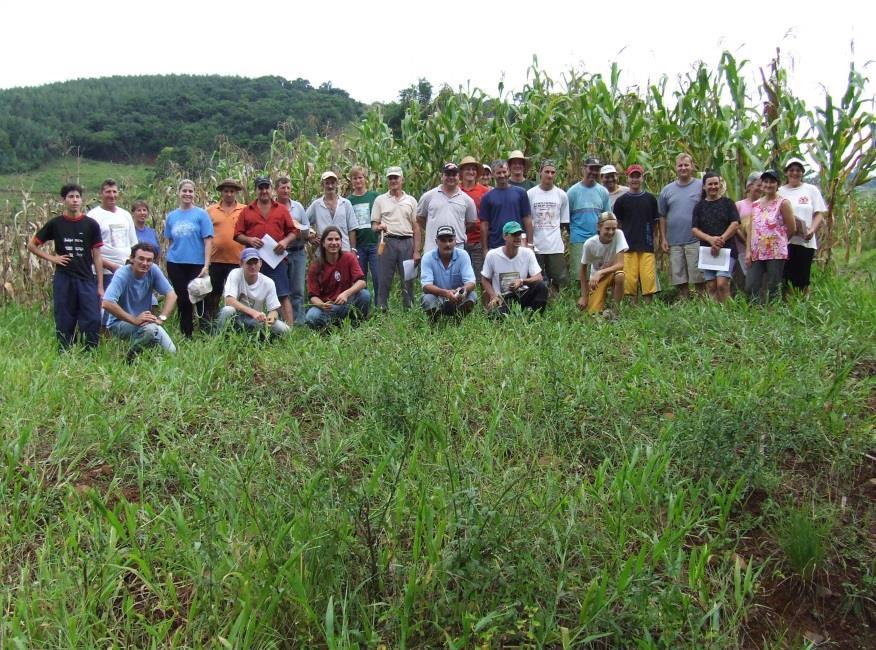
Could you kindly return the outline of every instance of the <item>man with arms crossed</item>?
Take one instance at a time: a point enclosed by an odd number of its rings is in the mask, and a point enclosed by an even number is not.
[[[702,189],[702,182],[694,176],[694,164],[690,154],[682,153],[677,156],[676,161],[677,180],[668,184],[662,189],[658,198],[659,225],[663,252],[670,254],[670,283],[678,287],[680,296],[684,298],[689,296],[689,283],[693,283],[698,292],[703,289],[705,280],[698,266],[700,243],[692,233],[693,209],[701,199]]]
[[[101,254],[103,265],[103,286],[108,287],[115,271],[125,265],[129,257],[131,249],[138,241],[136,229],[132,216],[129,212],[117,205],[119,191],[116,181],[112,179],[106,179],[101,185],[100,196],[101,204],[91,209],[87,216],[95,220],[100,226],[103,243]],[[106,316],[104,315],[102,324],[106,325]]]

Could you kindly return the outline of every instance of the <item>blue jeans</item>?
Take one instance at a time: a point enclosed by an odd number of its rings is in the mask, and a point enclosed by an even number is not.
[[[131,340],[131,352],[138,352],[144,347],[159,346],[165,351],[172,354],[176,352],[175,346],[167,333],[162,326],[152,323],[140,327],[124,321],[115,321],[109,328],[112,334],[120,338],[127,338]]]
[[[357,247],[357,255],[360,266],[365,276],[366,284],[370,272],[373,288],[373,292],[375,296],[379,296],[379,274],[378,265],[377,244],[370,245],[361,245]]]
[[[218,315],[218,326],[220,330],[225,328],[230,327],[236,330],[242,330],[256,332],[264,332],[267,325],[263,322],[259,322],[247,315],[237,311],[234,307],[226,306],[221,309]],[[272,335],[278,337],[286,335],[289,331],[289,326],[281,320],[277,319],[271,326],[270,331]]]
[[[304,313],[303,309],[305,292],[306,268],[306,252],[303,247],[298,250],[290,250],[287,258],[290,290],[290,297],[293,313],[294,325],[303,325]]]
[[[371,300],[370,295],[367,289],[362,289],[359,293],[349,299],[345,305],[332,305],[330,311],[325,311],[318,307],[314,306],[310,307],[305,316],[305,323],[310,327],[314,329],[322,329],[333,323],[343,320],[348,314],[351,308],[357,312],[361,318],[367,318],[369,313]]]

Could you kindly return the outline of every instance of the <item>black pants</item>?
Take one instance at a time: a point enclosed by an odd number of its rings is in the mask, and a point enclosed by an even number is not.
[[[774,260],[765,260],[753,261],[749,267],[746,277],[746,290],[751,300],[763,302],[762,292],[765,276],[766,280],[766,302],[777,300],[780,295],[780,291],[785,264],[785,260],[776,259]]]
[[[204,317],[207,321],[214,321],[217,317],[224,295],[224,287],[228,276],[232,270],[240,266],[236,264],[224,263],[214,263],[210,264],[209,275],[211,280],[212,290],[210,294],[204,299],[205,306]]]
[[[547,305],[549,292],[547,283],[543,281],[535,285],[529,287],[526,291],[519,293],[515,293],[504,297],[504,304],[495,310],[500,314],[505,314],[509,313],[511,304],[518,302],[523,309],[528,309],[540,312],[544,311]]]
[[[794,288],[801,290],[805,290],[810,284],[810,274],[815,252],[815,249],[809,248],[796,244],[789,244],[788,249],[788,259],[784,267],[784,273],[785,283]]]
[[[177,296],[177,302],[181,331],[185,337],[192,338],[194,325],[194,305],[190,302],[188,292],[188,284],[200,274],[204,265],[175,263],[167,261],[168,278]]]
[[[56,271],[53,280],[53,304],[57,338],[61,349],[66,349],[74,343],[77,324],[80,334],[87,348],[94,348],[98,345],[101,315],[100,304],[97,292],[97,283],[95,278],[86,279],[77,277],[62,271]]]

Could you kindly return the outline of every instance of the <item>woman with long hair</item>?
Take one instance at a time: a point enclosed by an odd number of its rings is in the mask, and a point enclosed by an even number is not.
[[[351,313],[351,307],[356,317],[367,318],[370,310],[370,295],[366,288],[364,276],[355,253],[341,250],[342,244],[341,230],[335,226],[328,226],[321,232],[318,256],[308,270],[307,285],[311,306],[305,314],[305,324],[314,329],[322,329],[335,322],[341,321]]]

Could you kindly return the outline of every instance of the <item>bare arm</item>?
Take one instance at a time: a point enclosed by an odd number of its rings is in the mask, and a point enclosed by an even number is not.
[[[531,215],[529,216],[523,217],[523,226],[526,234],[527,242],[527,247],[532,248],[534,247],[533,222]]]
[[[660,216],[658,221],[661,240],[661,247],[664,253],[669,251],[669,246],[667,236],[667,222],[666,217]]]
[[[225,295],[225,305],[232,307],[237,311],[249,316],[258,321],[265,321],[265,315],[261,312],[245,305],[232,295]]]
[[[204,240],[204,252],[205,262],[199,277],[202,277],[207,275],[209,271],[210,262],[212,253],[212,237],[205,237]]]
[[[103,259],[99,247],[92,249],[92,256],[96,274],[97,286],[97,292],[99,297],[102,298],[104,293],[105,288],[103,284]]]
[[[28,250],[33,254],[40,258],[58,266],[66,266],[69,262],[71,258],[70,254],[62,255],[53,255],[45,251],[43,251],[37,243],[36,238],[33,238],[27,245]]]

